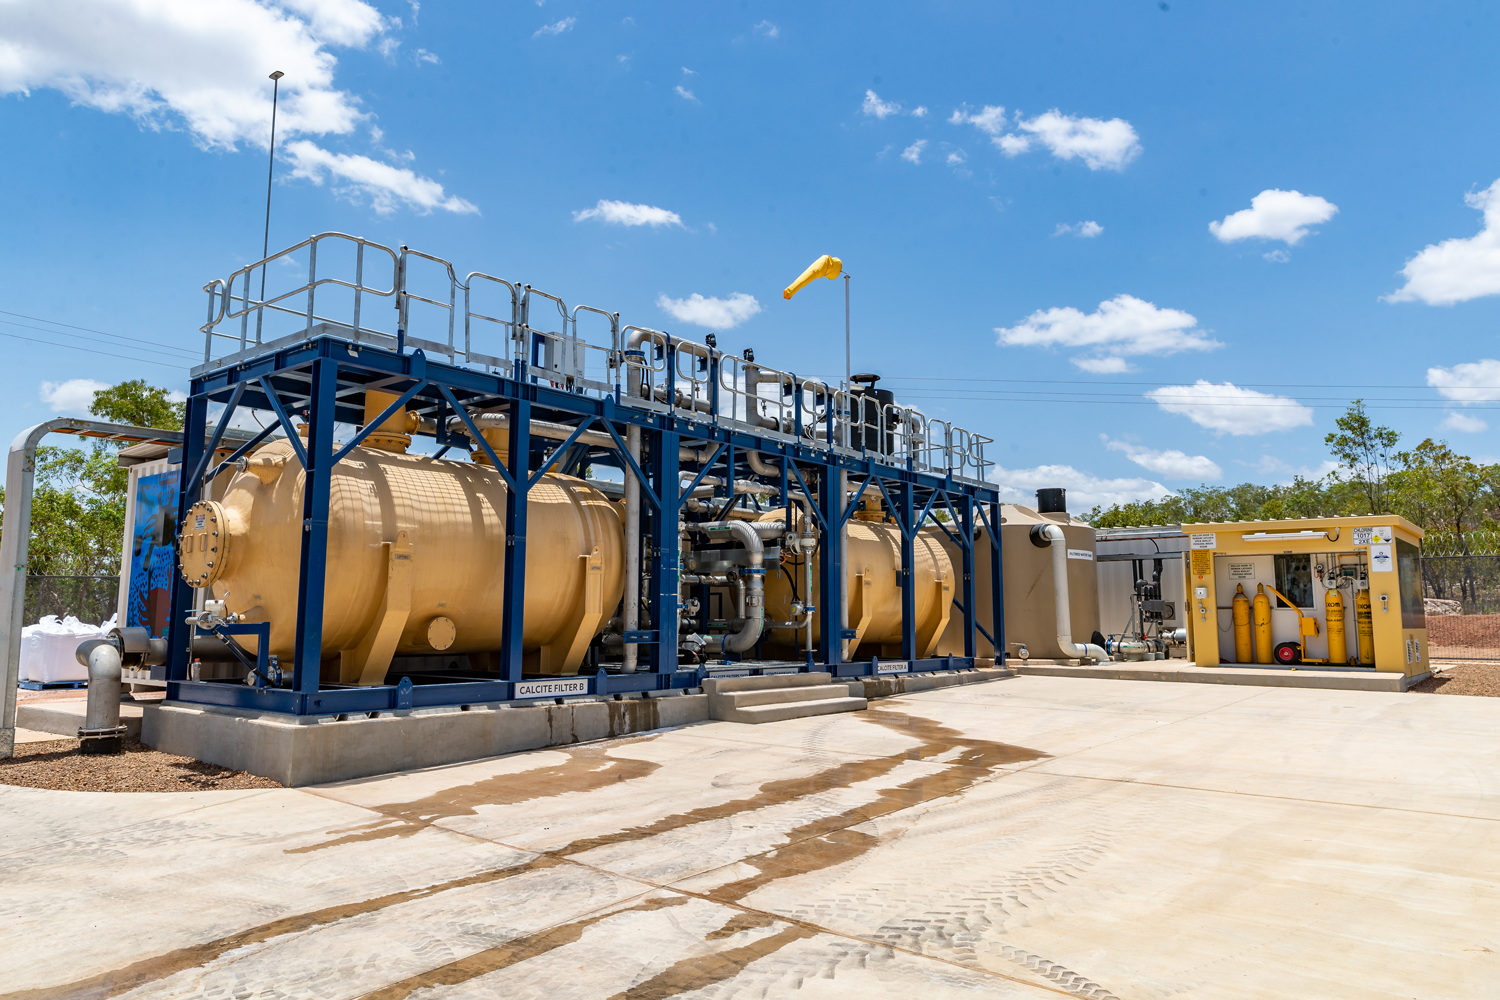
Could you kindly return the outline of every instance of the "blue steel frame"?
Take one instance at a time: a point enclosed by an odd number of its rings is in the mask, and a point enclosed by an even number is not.
[[[733,487],[745,451],[757,452],[781,468],[781,504],[791,510],[793,490],[818,498],[813,512],[820,534],[819,615],[841,608],[844,574],[833,539],[840,535],[866,490],[878,488],[902,533],[902,662],[841,662],[842,641],[853,632],[823,626],[811,667],[847,677],[971,667],[975,661],[976,629],[993,641],[997,663],[1005,656],[998,492],[991,486],[817,448],[718,423],[716,396],[710,413],[682,414],[621,404],[619,392],[598,398],[559,388],[518,359],[508,375],[430,360],[422,351],[392,350],[324,335],[195,377],[188,405],[182,465],[196,474],[183,478],[177,514],[180,523],[209,480],[281,426],[306,470],[295,654],[288,687],[273,687],[189,680],[189,627],[173,627],[169,662],[157,672],[167,683],[167,700],[303,715],[328,715],[495,702],[535,696],[522,688],[522,643],[527,525],[525,495],[554,458],[533,463],[529,424],[535,418],[572,425],[575,432],[552,455],[562,457],[586,429],[605,429],[619,449],[595,460],[614,461],[641,483],[647,537],[642,547],[653,588],[649,603],[652,624],[622,638],[646,647],[641,672],[580,674],[566,695],[599,695],[696,687],[705,675],[703,668],[679,669],[679,512],[687,496],[715,466],[724,473],[724,508],[735,502]],[[512,494],[507,506],[500,678],[361,687],[321,684],[321,642],[332,468],[382,420],[375,420],[335,454],[333,425],[364,423],[359,397],[367,387],[401,395],[386,414],[404,405],[435,420],[440,454],[454,446],[485,451]],[[911,572],[914,540],[931,512],[945,509],[955,530],[937,522],[962,552],[962,580],[953,604],[965,621],[963,656],[917,659]],[[224,430],[240,406],[274,412],[278,422],[205,473]],[[978,525],[987,528],[994,597],[986,630],[975,607],[974,550]],[[501,463],[474,425],[469,410],[509,408],[509,465]],[[679,482],[679,447],[687,441],[713,455],[685,490]],[[191,611],[194,590],[178,577],[172,586],[172,623],[182,623]],[[630,425],[641,426],[646,458],[640,465],[629,456],[621,432]],[[838,485],[841,471],[862,482],[846,507]],[[470,429],[467,442],[446,430],[454,414]],[[210,433],[209,405],[222,403],[226,409]],[[306,444],[300,442],[292,418],[307,422]],[[667,343],[667,372],[676,371],[675,349]]]

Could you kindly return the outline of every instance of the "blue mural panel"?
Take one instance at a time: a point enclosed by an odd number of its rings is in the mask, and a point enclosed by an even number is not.
[[[137,482],[126,620],[126,626],[146,627],[153,637],[164,637],[169,623],[172,575],[175,571],[175,518],[180,470],[174,468],[158,474],[140,477]]]

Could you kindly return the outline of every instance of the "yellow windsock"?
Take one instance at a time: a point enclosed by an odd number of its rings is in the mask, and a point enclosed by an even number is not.
[[[794,294],[818,277],[825,277],[829,279],[835,279],[840,276],[842,269],[842,263],[840,259],[825,254],[812,263],[792,284],[783,291],[783,297],[788,300],[792,298]]]

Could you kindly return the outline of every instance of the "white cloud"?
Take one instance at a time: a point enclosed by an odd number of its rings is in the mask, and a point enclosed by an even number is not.
[[[1282,263],[1289,262],[1290,258],[1289,252],[1283,249],[1278,249],[1267,252],[1262,255],[1264,259],[1271,262]]]
[[[130,116],[145,129],[186,131],[202,149],[234,151],[244,144],[265,149],[269,144],[271,110],[269,69],[280,69],[277,137],[350,135],[370,117],[361,110],[359,98],[334,86],[335,58],[329,46],[363,48],[372,44],[388,58],[400,44],[387,33],[401,24],[360,0],[132,0],[71,0],[67,3],[0,3],[0,94],[29,94],[37,88],[57,89],[79,106]],[[302,139],[300,176],[319,176],[334,160],[360,175],[355,185],[374,194],[377,205],[409,204],[472,211],[469,202],[442,196],[440,184],[405,171],[388,174],[361,166],[369,158],[329,153]],[[324,160],[328,165],[309,173],[308,164]],[[418,49],[417,60],[437,58]]]
[[[1006,469],[999,466],[990,477],[998,486],[1002,501],[1032,506],[1036,505],[1035,490],[1059,487],[1066,489],[1069,509],[1075,513],[1085,513],[1095,506],[1105,507],[1144,500],[1159,500],[1172,494],[1162,483],[1142,478],[1103,479],[1066,465],[1044,465],[1029,469]]]
[[[682,85],[677,85],[674,89],[678,95],[691,102],[700,103],[692,91],[685,89]]]
[[[1080,157],[1091,170],[1108,169],[1121,170],[1141,152],[1139,138],[1131,125],[1122,119],[1103,120],[1062,114],[1056,108],[1029,120],[1017,118],[1016,127],[1028,135],[998,136],[991,141],[1006,154],[1013,156],[1031,149],[1038,142],[1049,150],[1056,158],[1068,160]]]
[[[1011,134],[998,137],[991,141],[1008,156],[1015,156],[1028,151],[1032,148],[1032,142],[1030,138]]]
[[[572,29],[576,23],[576,17],[569,16],[553,23],[544,25],[533,34],[533,38],[544,36],[557,36]]]
[[[1448,305],[1500,293],[1500,179],[1488,188],[1465,196],[1466,204],[1483,212],[1483,229],[1470,238],[1452,238],[1435,245],[1429,245],[1409,260],[1400,272],[1406,280],[1405,285],[1386,299],[1393,302],[1420,300],[1431,305]]]
[[[381,28],[383,21],[376,10],[355,0],[288,3],[289,7],[315,12],[309,21],[252,0],[160,0],[154,3],[120,3],[107,0],[77,0],[69,3],[0,3],[0,93],[29,93],[36,88],[56,88],[77,104],[106,112],[128,114],[148,129],[185,128],[203,148],[234,149],[245,140],[266,149],[269,143],[271,87],[267,67],[284,70],[277,125],[282,134],[350,134],[361,119],[357,98],[333,87],[334,58],[325,45],[364,46]]]
[[[881,100],[873,90],[867,90],[861,108],[862,113],[867,116],[871,116],[881,119],[901,112],[902,106],[898,103],[888,103]]]
[[[929,112],[928,108],[924,106],[918,106],[910,113],[914,117],[922,118],[927,116]]]
[[[1342,467],[1336,461],[1325,459],[1316,466],[1294,466],[1277,455],[1263,455],[1253,465],[1257,472],[1264,476],[1275,476],[1277,485],[1290,485],[1294,479],[1299,477],[1306,480],[1321,480]]]
[[[1447,399],[1465,404],[1470,403],[1500,400],[1500,361],[1492,359],[1483,359],[1476,362],[1460,363],[1450,368],[1434,367],[1428,369],[1426,375],[1428,386],[1438,389],[1439,393]]]
[[[957,125],[971,124],[988,135],[996,136],[1003,132],[1006,125],[1005,108],[1001,106],[985,106],[978,112],[972,112],[966,104],[959,109],[956,109],[949,118],[948,123]]]
[[[1238,387],[1228,382],[1218,384],[1199,379],[1192,385],[1164,386],[1145,393],[1165,412],[1186,416],[1198,425],[1217,432],[1238,436],[1251,436],[1313,425],[1312,409],[1291,398]]]
[[[914,164],[920,164],[921,160],[921,154],[929,142],[925,139],[917,141],[903,151],[900,158]]]
[[[1478,433],[1489,429],[1486,420],[1459,412],[1450,412],[1440,424],[1440,428],[1466,433]]]
[[[1135,445],[1122,441],[1109,439],[1106,435],[1100,435],[1109,450],[1122,452],[1133,462],[1151,471],[1169,478],[1214,481],[1222,478],[1222,469],[1208,457],[1189,455],[1179,450],[1156,450]]]
[[[1210,221],[1209,230],[1220,241],[1226,243],[1247,239],[1280,240],[1293,247],[1308,235],[1308,227],[1326,222],[1339,212],[1337,206],[1318,196],[1305,195],[1295,190],[1266,189],[1252,198],[1251,207],[1231,214],[1221,221]]]
[[[42,401],[49,404],[54,412],[86,415],[96,392],[110,388],[110,384],[86,378],[75,378],[60,382],[43,381],[40,386],[40,397]]]
[[[601,199],[594,208],[572,212],[575,222],[597,219],[603,223],[630,226],[648,225],[654,227],[674,225],[683,226],[682,220],[677,213],[653,206]]]
[[[658,297],[657,306],[679,321],[718,330],[726,330],[737,326],[759,313],[763,308],[752,295],[737,292],[724,299],[703,296],[697,292],[684,299],[673,299],[663,294]]]
[[[755,25],[753,31],[772,39],[779,37],[779,27],[775,24],[767,20],[763,20]]]
[[[321,186],[327,174],[347,183],[335,191],[347,195],[361,194],[369,198],[374,209],[382,215],[395,210],[398,201],[425,214],[436,208],[460,214],[478,213],[478,207],[463,198],[446,194],[441,184],[405,168],[398,168],[362,155],[349,155],[330,152],[309,141],[300,140],[284,146],[284,152],[293,164],[293,176],[307,179]]]
[[[1167,355],[1187,350],[1211,350],[1224,345],[1207,337],[1198,329],[1196,317],[1181,310],[1162,308],[1133,296],[1123,294],[1101,303],[1095,312],[1086,314],[1072,307],[1039,310],[1012,328],[996,328],[999,344],[1005,346],[1035,346],[1091,349],[1096,355],[1091,358],[1075,358],[1073,363],[1089,371],[1125,371],[1123,358],[1132,355]]]
[[[962,166],[967,160],[966,154],[960,149],[949,153],[946,159],[947,164],[951,166]]]
[[[423,48],[418,48],[414,54],[413,59],[419,66],[423,63],[436,64],[440,64],[441,60],[437,55]]]
[[[1077,357],[1070,360],[1074,365],[1084,371],[1095,374],[1115,374],[1128,372],[1136,370],[1125,358],[1117,356],[1107,356],[1105,357]]]
[[[1071,225],[1059,223],[1053,234],[1054,237],[1064,235],[1071,234],[1081,238],[1090,239],[1101,235],[1104,230],[1102,226],[1095,221],[1090,220],[1080,222],[1075,225]]]
[[[696,72],[685,66],[681,68],[684,75],[693,76],[699,75]]]

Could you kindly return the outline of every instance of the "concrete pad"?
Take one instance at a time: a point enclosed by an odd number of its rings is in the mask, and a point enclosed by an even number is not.
[[[708,718],[707,695],[682,694],[669,697],[580,700],[563,704],[507,703],[378,713],[378,717],[296,717],[272,713],[252,714],[211,707],[171,702],[146,707],[141,740],[156,749],[263,776],[291,788],[498,756],[519,751],[582,742],[702,721]]]
[[[1023,676],[1003,684],[954,686],[886,699],[859,713],[746,726],[720,722],[302,790],[111,796],[0,787],[0,810],[22,836],[0,858],[1,908],[0,968],[23,970],[5,989],[140,998],[276,994],[283,997],[551,997],[744,996],[1204,998],[1487,997],[1500,979],[1500,814],[1494,809],[1500,700]],[[98,934],[99,915],[128,908],[132,934]]]
[[[16,744],[47,742],[55,741],[60,738],[58,734],[22,728],[16,728],[15,733],[15,740]]]
[[[1218,684],[1375,691],[1404,691],[1428,677],[1428,672],[1411,677],[1392,671],[1320,670],[1313,666],[1291,669],[1241,667],[1224,665],[1204,666],[1182,661],[1160,661],[1065,665],[1058,662],[1046,663],[1033,661],[1012,661],[1013,670],[1024,675]]]
[[[17,726],[70,738],[76,738],[78,731],[85,724],[87,703],[86,698],[71,698],[67,699],[49,699],[17,704]],[[144,704],[131,702],[122,702],[120,708],[120,724],[126,727],[126,735],[133,738],[140,739]]]

